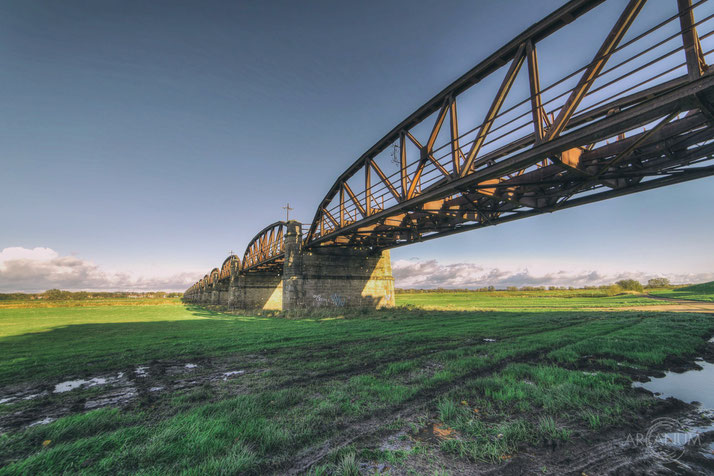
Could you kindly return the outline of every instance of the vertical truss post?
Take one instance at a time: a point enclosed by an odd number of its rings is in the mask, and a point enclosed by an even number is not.
[[[458,128],[458,121],[456,103],[455,97],[451,97],[449,100],[450,104],[450,134],[451,142],[452,164],[452,173],[454,177],[458,177],[460,173],[461,162],[460,157],[460,150],[458,138],[459,137]]]
[[[682,39],[686,57],[688,76],[690,80],[698,79],[707,70],[707,66],[704,57],[698,35],[696,30],[691,0],[677,0]]]
[[[399,135],[400,161],[400,171],[401,185],[402,199],[404,200],[407,198],[408,190],[407,169],[406,152],[406,135],[403,130]]]
[[[543,125],[543,109],[540,88],[536,45],[530,40],[526,44],[526,49],[529,77],[530,93],[532,113],[535,137],[535,144],[539,144],[543,138],[544,134]]]
[[[339,219],[340,227],[344,227],[345,209],[344,190],[344,186],[342,185],[340,186],[339,195],[339,210],[340,208]]]
[[[371,179],[371,174],[370,170],[371,168],[370,159],[366,159],[364,167],[365,171],[365,208],[367,217],[371,216],[372,212],[372,202]]]

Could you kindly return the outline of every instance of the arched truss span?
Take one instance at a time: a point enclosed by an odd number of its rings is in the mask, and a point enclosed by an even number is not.
[[[226,279],[230,278],[232,272],[234,272],[240,269],[240,259],[235,255],[231,255],[225,259],[221,267],[220,274],[220,280]]]
[[[714,168],[697,166],[711,159],[714,152],[714,76],[706,61],[714,51],[712,5],[706,0],[631,0],[624,2],[597,0],[573,0],[525,31],[418,109],[366,152],[339,177],[318,207],[304,243],[308,247],[339,245],[389,248],[714,174]],[[557,43],[549,39],[563,28],[582,36],[592,33],[593,52],[573,51],[572,64],[563,78],[541,83],[540,72],[562,71],[567,59],[549,52]],[[614,24],[604,24],[596,12],[605,7],[619,15]],[[602,28],[580,28],[585,16]],[[539,64],[538,54],[551,59],[550,63]],[[648,15],[638,15],[647,7]]]
[[[249,243],[245,252],[242,264],[242,271],[261,270],[282,270],[282,266],[284,255],[284,246],[283,239],[285,231],[286,222],[280,221],[266,227],[257,234]]]
[[[214,268],[210,273],[209,275],[208,284],[211,285],[215,284],[219,279],[220,277],[220,271],[218,268]]]

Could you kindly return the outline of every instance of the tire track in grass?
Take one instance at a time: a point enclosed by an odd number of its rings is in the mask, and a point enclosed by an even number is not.
[[[288,468],[283,467],[275,469],[276,474],[300,474],[319,463],[331,453],[372,435],[378,432],[386,425],[397,420],[412,417],[425,409],[443,394],[460,387],[469,380],[480,377],[490,376],[501,371],[511,363],[526,363],[537,364],[542,362],[543,351],[539,349],[533,351],[505,358],[489,366],[458,376],[446,385],[432,389],[424,389],[406,403],[395,407],[390,407],[379,411],[368,419],[336,428],[338,434],[324,442],[320,445],[304,451],[302,456],[299,452],[297,462]],[[564,329],[590,324],[592,320],[557,329],[550,329],[526,335],[534,335],[560,331]],[[639,320],[633,320],[599,335],[606,335],[636,325]],[[526,334],[514,336],[499,342],[503,342],[520,337]],[[552,344],[546,347],[553,348]]]

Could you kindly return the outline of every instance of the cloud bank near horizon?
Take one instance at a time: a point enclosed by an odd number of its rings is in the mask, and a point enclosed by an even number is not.
[[[622,279],[636,279],[644,284],[651,278],[664,277],[677,284],[706,282],[714,280],[714,273],[659,273],[628,271],[605,273],[594,270],[550,270],[535,274],[526,268],[512,270],[493,267],[486,267],[473,263],[442,264],[436,260],[400,260],[393,263],[393,273],[396,288],[478,288],[490,286],[501,288],[512,286],[570,286],[577,287],[607,285]]]
[[[187,272],[164,276],[149,277],[145,276],[134,276],[128,273],[105,271],[95,264],[73,255],[61,256],[51,248],[39,247],[31,249],[20,247],[10,247],[0,250],[0,292],[39,292],[55,288],[73,291],[79,290],[98,291],[161,291],[182,292],[203,276],[199,272]]]
[[[122,272],[107,271],[95,264],[74,255],[62,256],[51,248],[39,247],[30,249],[21,247],[9,247],[0,250],[0,292],[40,292],[54,288],[73,291],[79,290],[100,291],[166,291],[181,292],[202,277],[203,273],[193,271],[161,276],[143,276]],[[714,273],[656,273],[635,271],[605,272],[594,270],[553,269],[533,272],[527,268],[511,269],[484,266],[468,262],[449,264],[443,264],[436,260],[398,260],[393,263],[393,272],[396,288],[479,288],[489,286],[504,288],[508,286],[570,286],[577,287],[606,285],[622,279],[635,279],[643,283],[652,278],[665,277],[674,283],[694,283],[714,281]]]

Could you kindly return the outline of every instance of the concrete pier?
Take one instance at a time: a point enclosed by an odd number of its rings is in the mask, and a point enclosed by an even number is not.
[[[372,308],[389,307],[394,305],[394,282],[389,251],[384,251],[375,253],[370,250],[351,247],[329,247],[307,251],[301,248],[302,242],[300,222],[289,222],[285,240],[285,257],[283,279],[283,309],[323,307],[367,307]]]

